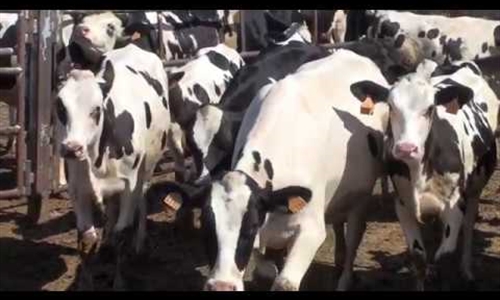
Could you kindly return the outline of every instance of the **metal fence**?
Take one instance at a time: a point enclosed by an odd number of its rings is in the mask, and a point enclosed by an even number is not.
[[[63,11],[47,10],[30,11],[25,9],[20,11],[1,11],[19,14],[19,21],[17,31],[17,46],[13,48],[0,48],[0,56],[11,56],[13,64],[7,67],[0,67],[0,75],[16,77],[15,87],[9,91],[0,91],[0,99],[9,103],[17,109],[15,124],[6,128],[0,128],[0,136],[15,136],[16,144],[15,159],[16,187],[8,190],[0,190],[0,199],[21,197],[29,199],[28,212],[28,217],[34,221],[38,220],[41,204],[50,194],[62,191],[66,188],[59,184],[60,159],[58,150],[61,128],[55,117],[53,101],[55,94],[54,73],[56,69],[55,53],[56,37],[59,27],[59,14],[79,12],[88,13],[98,11],[87,11],[67,10]],[[500,61],[498,57],[477,62],[495,82],[500,79],[499,72]],[[160,47],[158,54],[163,60],[166,68],[180,66],[190,61],[190,59],[184,59],[165,61],[165,49]],[[259,51],[246,51],[246,40],[242,37],[242,57],[247,60],[258,55]],[[312,34],[313,44],[318,40],[318,12],[314,11]],[[243,37],[246,30],[245,21],[245,11],[240,11],[240,33]],[[155,11],[158,15],[158,35],[159,45],[163,45],[163,37],[159,11]],[[162,172],[173,172],[173,165],[167,157],[167,166]],[[346,44],[323,44],[327,48],[333,48],[340,47]],[[137,10],[113,10],[119,13],[133,12]],[[500,91],[496,91],[500,96]]]

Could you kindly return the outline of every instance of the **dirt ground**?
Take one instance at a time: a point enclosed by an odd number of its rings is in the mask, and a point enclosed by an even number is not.
[[[26,202],[21,200],[0,200],[0,290],[47,290],[52,291],[75,290],[78,273],[79,260],[76,249],[75,217],[71,210],[70,200],[52,198],[43,203],[40,224],[32,228],[23,222],[26,212]],[[148,226],[147,254],[135,259],[124,271],[128,285],[131,290],[200,290],[207,272],[206,262],[200,237],[193,231],[186,231],[180,226],[174,226],[167,223],[159,205],[151,202]],[[356,275],[355,290],[410,290],[413,282],[409,272],[404,240],[390,200],[375,199],[373,204],[366,233],[359,250],[355,264]],[[500,290],[500,195],[494,193],[500,185],[500,171],[497,172],[483,193],[478,221],[475,228],[474,247],[474,269],[477,279],[477,290]],[[327,239],[318,252],[316,258],[303,281],[302,290],[334,290],[338,275],[333,265],[333,245],[332,233],[330,229]],[[97,290],[109,290],[112,284],[111,265],[99,261],[95,278]],[[248,282],[248,289],[255,289],[260,287]],[[252,268],[252,263],[246,277],[249,281]]]

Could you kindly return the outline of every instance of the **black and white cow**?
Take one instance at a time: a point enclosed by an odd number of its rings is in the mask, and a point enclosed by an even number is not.
[[[435,61],[440,64],[446,61],[465,60],[472,60],[500,54],[500,21],[469,17],[457,17],[453,18],[437,15],[423,15],[406,12],[379,10],[366,12],[372,20],[372,26],[367,32],[369,37],[387,39],[393,41],[396,47],[404,45],[406,37],[410,37],[418,42],[424,53],[425,58]]]
[[[237,133],[246,110],[255,96],[262,92],[261,89],[267,85],[279,80],[292,73],[304,63],[324,57],[330,54],[326,50],[297,41],[292,41],[285,45],[273,45],[262,51],[253,63],[245,65],[230,83],[219,104],[215,105],[204,105],[197,111],[195,120],[190,129],[190,133],[186,137],[186,141],[195,161],[196,169],[196,181],[200,182],[209,178],[211,174],[216,173],[220,170],[229,168]]]
[[[246,64],[238,53],[233,49],[223,44],[220,44],[214,47],[207,47],[199,50],[195,58],[181,67],[176,68],[170,71],[168,75],[169,79],[169,100],[172,118],[172,136],[168,136],[168,147],[173,151],[176,163],[176,168],[181,172],[182,176],[185,174],[182,138],[189,130],[196,117],[196,113],[200,106],[207,104],[217,104],[226,90],[238,70]]]
[[[134,246],[136,251],[140,251],[146,232],[146,204],[143,193],[158,161],[162,156],[166,148],[165,143],[170,124],[170,114],[166,92],[167,78],[161,61],[157,56],[134,45],[108,52],[97,75],[88,70],[73,70],[58,95],[57,108],[58,116],[65,129],[65,135],[60,149],[68,165],[69,190],[76,216],[78,235],[78,246],[84,266],[96,247],[97,234],[91,210],[94,204],[106,208],[107,221],[105,226],[104,240],[109,242],[115,239],[119,258],[125,233],[132,227],[136,214],[138,214],[138,223]],[[120,285],[120,272],[118,268],[115,279],[115,285]]]
[[[388,168],[399,198],[395,203],[396,211],[406,238],[407,244],[417,270],[417,289],[423,289],[427,266],[427,248],[423,242],[419,224],[428,224],[431,219],[436,218],[442,222],[442,236],[440,245],[433,257],[433,261],[444,265],[443,272],[448,271],[444,278],[451,279],[456,272],[453,266],[460,265],[460,272],[468,282],[474,279],[471,267],[472,238],[475,219],[478,209],[478,199],[494,170],[496,163],[496,146],[493,131],[498,121],[499,100],[483,78],[474,63],[468,62],[457,68],[448,68],[444,71],[433,62],[426,59],[415,72],[400,79],[391,89],[387,100],[391,108],[388,147]],[[452,258],[456,251],[459,233],[463,229],[463,241],[460,263],[456,264]],[[367,82],[366,86],[372,86],[373,82]]]
[[[347,50],[338,50],[330,56],[305,64],[294,73],[277,82],[269,91],[256,97],[248,109],[239,132],[232,160],[232,171],[225,171],[212,183],[193,189],[178,189],[190,205],[201,205],[203,209],[201,220],[207,244],[211,272],[205,286],[206,290],[243,290],[243,275],[249,261],[257,234],[259,234],[259,248],[267,253],[283,250],[288,254],[273,286],[273,290],[297,290],[318,249],[326,237],[326,224],[333,224],[336,235],[335,261],[343,270],[338,287],[339,291],[348,288],[352,280],[354,258],[365,229],[365,213],[374,185],[382,170],[383,133],[388,124],[388,106],[382,103],[372,106],[373,115],[363,115],[358,107],[369,97],[374,100],[383,95],[378,85],[388,87],[388,83],[373,61]],[[176,187],[170,184],[157,189],[161,197]],[[343,229],[347,221],[347,240]],[[365,82],[376,82],[377,84],[365,86]]]

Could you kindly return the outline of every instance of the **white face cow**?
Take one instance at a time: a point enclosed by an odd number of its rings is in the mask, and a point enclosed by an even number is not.
[[[85,70],[73,70],[70,74],[69,79],[59,93],[57,103],[57,111],[59,118],[66,129],[66,136],[63,141],[61,150],[63,155],[68,158],[75,158],[79,160],[85,160],[88,156],[88,151],[93,151],[92,146],[98,144],[98,140],[101,135],[103,126],[103,96],[97,80],[92,72]]]
[[[115,46],[117,39],[123,35],[123,28],[122,21],[114,14],[110,12],[100,14],[94,14],[84,17],[81,23],[75,27],[74,38],[82,38],[89,41],[99,52],[105,53],[112,50]]]

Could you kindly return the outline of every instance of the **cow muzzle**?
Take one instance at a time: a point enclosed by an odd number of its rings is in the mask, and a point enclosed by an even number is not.
[[[234,284],[222,281],[216,281],[218,280],[214,281],[210,281],[205,284],[204,290],[207,291],[236,291],[237,289],[236,285]]]
[[[395,145],[394,150],[394,156],[398,159],[413,159],[417,157],[419,153],[419,151],[418,146],[412,143],[402,142],[404,143],[399,143]]]
[[[75,142],[66,142],[61,145],[61,156],[67,159],[71,159],[84,160],[84,149],[83,145],[80,144]]]

